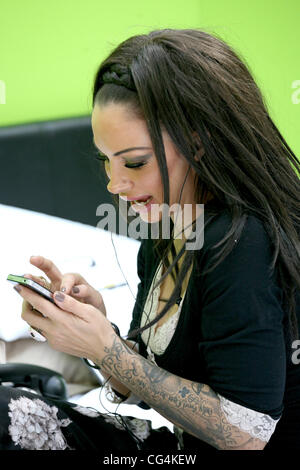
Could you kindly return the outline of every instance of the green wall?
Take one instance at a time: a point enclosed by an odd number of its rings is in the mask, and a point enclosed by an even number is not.
[[[112,48],[122,40],[134,34],[165,27],[202,27],[219,35],[233,46],[248,63],[265,96],[271,115],[295,152],[300,156],[300,50],[300,0],[254,0],[250,2],[241,0],[117,0],[110,1],[96,0],[1,0],[0,11],[0,126],[89,114],[91,110],[91,91],[93,77],[99,63]]]

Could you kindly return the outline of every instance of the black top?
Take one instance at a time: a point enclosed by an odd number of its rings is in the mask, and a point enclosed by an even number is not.
[[[155,355],[156,364],[166,370],[187,379],[209,385],[215,392],[236,403],[251,409],[268,415],[275,419],[281,418],[266,448],[292,446],[300,443],[300,365],[296,364],[300,358],[300,342],[297,350],[292,348],[292,342],[287,332],[287,317],[282,305],[282,292],[277,283],[277,268],[272,274],[269,269],[272,259],[273,252],[271,243],[263,224],[256,216],[248,214],[244,228],[232,251],[211,273],[201,276],[201,273],[209,267],[214,254],[219,252],[223,245],[215,250],[209,250],[223,238],[231,226],[231,218],[228,210],[220,209],[216,215],[211,216],[210,210],[215,204],[206,204],[204,214],[205,226],[203,247],[196,252],[196,257],[176,330],[170,344],[162,355]],[[142,312],[159,260],[153,249],[153,240],[142,240],[138,256],[138,271],[140,282],[130,330],[140,326]],[[212,447],[186,434],[187,447],[208,448]],[[139,337],[140,354],[147,357],[144,341]],[[300,297],[297,291],[297,307],[298,323],[300,316]]]

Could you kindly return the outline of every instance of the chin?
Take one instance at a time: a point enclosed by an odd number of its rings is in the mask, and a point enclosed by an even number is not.
[[[139,213],[139,215],[142,221],[147,223],[150,224],[158,223],[161,219],[162,218],[162,214],[161,213],[157,214],[158,213],[152,213],[153,211],[149,212],[145,212]]]

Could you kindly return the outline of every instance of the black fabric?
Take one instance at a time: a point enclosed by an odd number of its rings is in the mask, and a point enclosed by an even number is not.
[[[41,402],[55,412],[55,418],[63,424],[60,429],[67,445],[64,450],[89,451],[109,454],[109,452],[127,455],[133,455],[138,451],[148,452],[157,450],[173,451],[177,450],[177,438],[165,427],[151,429],[151,422],[147,421],[150,434],[144,439],[134,437],[132,432],[128,432],[128,427],[135,418],[118,416],[118,426],[111,420],[114,419],[111,413],[105,414],[84,408],[63,400],[49,399],[29,391],[0,385],[0,450],[33,450],[27,445],[18,443],[11,437],[16,433],[10,428],[13,421],[11,405],[23,399],[20,409],[24,411],[22,418],[19,417],[19,428],[23,428],[22,435],[28,438],[30,430],[37,436],[32,438],[32,445],[36,446],[34,450],[42,450],[36,442],[41,433],[36,433],[37,426],[44,426],[49,436],[53,437],[54,432],[49,430],[49,426],[44,423],[50,420],[47,416],[43,418],[43,410],[40,406]],[[39,404],[39,409],[34,412],[28,412],[24,399],[26,399]],[[23,417],[23,425],[20,424]],[[13,413],[16,419],[16,412]]]
[[[228,210],[220,210],[218,215],[211,217],[209,204],[205,211],[204,247],[196,253],[196,259],[183,304],[177,328],[171,341],[163,355],[155,355],[156,364],[168,371],[184,378],[209,385],[213,390],[229,400],[246,407],[269,415],[274,419],[282,418],[266,448],[271,447],[272,441],[285,446],[300,446],[300,366],[292,363],[292,355],[291,342],[285,333],[287,316],[282,306],[282,292],[278,285],[276,271],[271,275],[269,268],[272,258],[272,247],[262,222],[256,217],[249,214],[243,231],[233,250],[222,263],[209,274],[200,276],[211,264],[212,255],[219,250],[209,250],[224,237],[232,224]],[[138,273],[141,280],[130,330],[140,326],[141,315],[150,286],[159,261],[155,254],[152,240],[145,240],[141,245],[138,258]],[[188,436],[186,441],[190,447],[207,448],[207,444]],[[140,354],[147,356],[145,343],[139,338]],[[300,304],[298,295],[297,309],[298,317]]]
[[[112,198],[106,188],[107,183],[105,179],[102,165],[93,158],[96,154],[93,139],[90,116],[79,117],[5,127],[0,128],[0,159],[1,163],[0,182],[0,203],[43,213],[90,225],[96,226],[100,219],[96,214],[97,207],[103,203],[113,203]]]

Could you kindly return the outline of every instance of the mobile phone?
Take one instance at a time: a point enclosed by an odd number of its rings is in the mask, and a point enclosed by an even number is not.
[[[55,304],[55,303],[52,297],[52,292],[48,289],[44,287],[32,280],[28,278],[22,276],[9,274],[7,278],[7,280],[24,285],[24,286],[29,288],[35,292],[41,295],[48,300]]]

